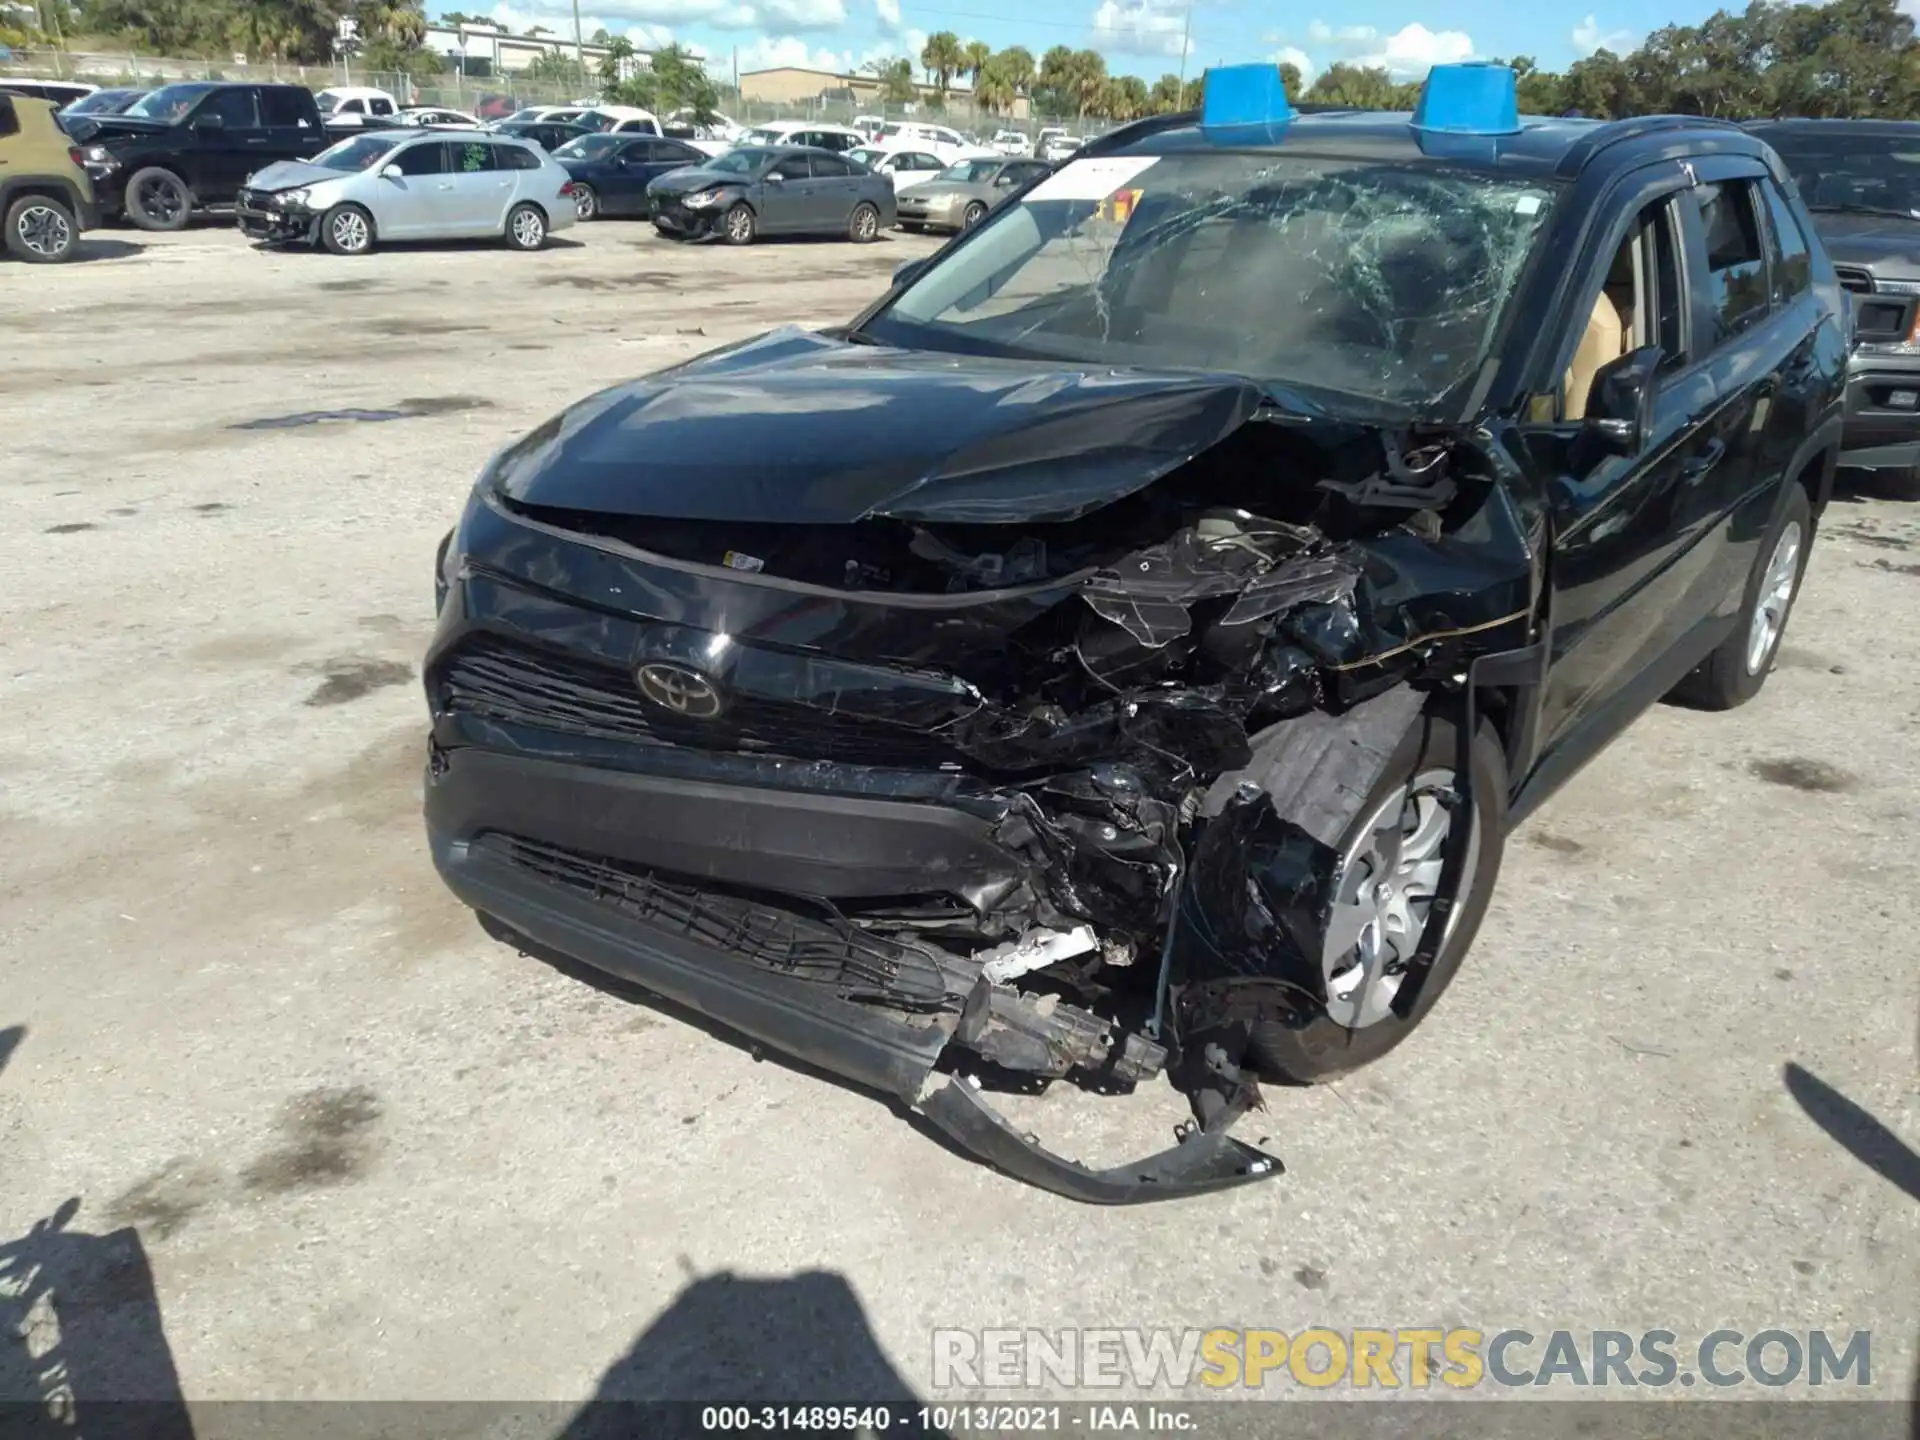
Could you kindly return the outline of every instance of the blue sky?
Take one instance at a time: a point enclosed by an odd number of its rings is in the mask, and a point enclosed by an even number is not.
[[[1599,47],[1629,48],[1652,27],[1702,20],[1715,6],[1695,0],[1676,5],[1647,0],[1549,0],[1531,5],[1455,0],[1438,7],[1398,0],[1311,0],[1287,9],[1235,0],[1161,0],[803,0],[580,0],[587,35],[601,27],[648,47],[676,40],[708,56],[716,72],[754,69],[787,63],[842,71],[892,54],[916,57],[927,33],[944,28],[998,48],[1021,43],[1038,55],[1053,45],[1090,46],[1105,54],[1111,71],[1152,78],[1180,69],[1183,30],[1190,28],[1188,75],[1215,63],[1264,59],[1291,60],[1309,74],[1338,60],[1383,65],[1401,78],[1418,78],[1433,62],[1529,53],[1542,65],[1559,69]],[[489,12],[517,30],[539,23],[564,36],[572,33],[572,0],[511,0]],[[433,4],[429,13],[479,7]]]

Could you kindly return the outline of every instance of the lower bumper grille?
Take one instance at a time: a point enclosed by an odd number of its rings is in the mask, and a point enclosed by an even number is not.
[[[842,998],[931,1013],[958,1007],[938,962],[926,948],[873,935],[824,911],[817,917],[780,905],[542,843],[494,832],[478,838],[477,846],[545,880],[615,906],[650,925],[749,960],[788,977],[832,987]]]
[[[472,639],[442,663],[435,688],[442,712],[471,715],[499,722],[573,734],[707,750],[921,770],[959,766],[956,753],[936,736],[871,719],[738,694],[729,696],[724,713],[716,719],[691,719],[647,702],[630,672],[613,666],[548,652],[490,636]]]

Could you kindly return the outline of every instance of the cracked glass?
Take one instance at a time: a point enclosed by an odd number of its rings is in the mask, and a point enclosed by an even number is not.
[[[1554,205],[1553,190],[1483,172],[1425,165],[1207,151],[1154,157],[1096,157],[1068,164],[913,282],[865,331],[877,340],[921,349],[1227,373],[1412,411],[1428,409],[1473,378],[1491,351],[1502,316]]]

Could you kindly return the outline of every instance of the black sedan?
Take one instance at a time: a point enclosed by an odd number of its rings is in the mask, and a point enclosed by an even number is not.
[[[494,131],[531,141],[550,152],[581,137],[598,133],[590,127],[556,122],[535,121],[501,123],[488,127]]]
[[[597,133],[568,142],[553,154],[572,176],[578,219],[587,220],[602,216],[647,216],[650,212],[647,192],[649,183],[676,170],[707,163],[711,157],[693,146],[674,140],[620,133]]]
[[[809,147],[748,146],[654,180],[647,188],[652,220],[662,235],[691,238],[720,237],[730,244],[745,245],[761,235],[841,235],[860,243],[870,242],[896,221],[896,204],[891,181],[840,155]]]

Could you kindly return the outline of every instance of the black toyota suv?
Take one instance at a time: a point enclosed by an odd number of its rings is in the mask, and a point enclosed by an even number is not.
[[[1871,120],[1785,120],[1757,123],[1751,126],[1780,156],[1792,174],[1830,254],[1842,286],[1853,294],[1856,348],[1850,368],[1841,465],[1879,471],[1907,495],[1920,499],[1920,123]]]
[[[1415,114],[1287,114],[1272,66],[1212,71],[1203,113],[1144,120],[1105,137],[933,257],[904,266],[890,291],[843,330],[777,332],[582,399],[491,459],[439,557],[424,808],[433,858],[450,888],[511,944],[622,974],[764,1044],[904,1100],[968,1150],[1043,1187],[1105,1203],[1196,1192],[1276,1173],[1277,1161],[1225,1133],[1266,1081],[1316,1082],[1382,1056],[1422,1021],[1462,963],[1495,886],[1507,833],[1647,707],[1672,694],[1712,711],[1749,701],[1766,682],[1835,472],[1847,351],[1839,282],[1774,153],[1738,126],[1690,118],[1520,120],[1509,70],[1440,66]],[[1166,1070],[1197,1114],[1168,1151],[1106,1171],[1071,1163],[1005,1123],[982,1097],[983,1074],[1125,1087]],[[940,1086],[935,1063],[971,1069]]]
[[[331,143],[311,92],[297,85],[208,82],[189,82],[163,86],[138,99],[124,113],[77,116],[66,125],[82,152],[104,215],[123,215],[142,229],[161,231],[181,229],[196,209],[232,204],[247,178],[274,161],[311,158]]]

